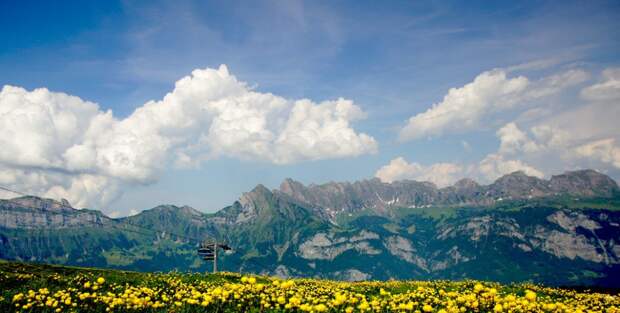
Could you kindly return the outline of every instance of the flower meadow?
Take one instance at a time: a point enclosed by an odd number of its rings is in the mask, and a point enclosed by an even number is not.
[[[288,279],[232,273],[205,274],[189,273],[143,273],[12,263],[0,263],[0,312],[435,312],[442,313],[473,312],[620,312],[620,295],[611,293],[579,292],[567,289],[551,288],[530,284],[504,285],[495,283],[472,281],[394,281],[344,282],[314,279]]]

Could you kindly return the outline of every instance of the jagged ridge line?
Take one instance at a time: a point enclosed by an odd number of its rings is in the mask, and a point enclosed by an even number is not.
[[[0,199],[2,201],[8,202],[22,208],[27,208],[51,214],[61,215],[67,217],[75,217],[65,212],[49,211],[38,207],[26,205],[15,201],[12,199]],[[163,230],[155,230],[139,226],[131,223],[127,223],[126,225],[130,225],[133,227],[143,229],[157,235],[158,232],[165,233],[181,238],[199,242],[203,240],[192,237],[181,235]],[[144,235],[148,234],[138,232],[127,228],[117,227],[119,225],[114,225],[114,223],[120,223],[116,219],[108,217],[112,222],[109,226],[122,230],[139,233]],[[35,195],[31,195],[12,190],[11,189],[0,186],[0,189],[7,191],[16,193],[25,196],[31,196],[36,197],[42,199],[46,199]],[[98,223],[91,221],[84,221],[87,223],[97,226],[103,226],[103,223]],[[75,207],[70,206],[70,208],[75,210],[79,212],[80,210],[73,208]]]
[[[133,224],[126,224],[136,228],[143,229],[153,233],[146,233],[112,224],[107,225],[111,227],[123,231],[131,232],[143,235],[157,235],[158,230],[150,229]],[[72,217],[71,215],[62,212],[46,211],[41,209],[37,207],[24,205],[20,203],[13,201],[10,199],[0,199],[0,201],[10,202],[23,208],[28,208],[46,212],[48,213]],[[194,241],[194,243],[199,243],[203,241],[203,240],[174,233],[162,230],[159,230],[159,232],[164,232],[176,237],[187,239],[190,241]],[[245,262],[249,262],[264,268],[270,267],[265,264],[254,259],[246,259]],[[105,226],[101,223],[96,223],[91,221],[87,221],[85,222],[95,226]],[[241,260],[238,261],[233,259],[229,259],[229,261],[232,261],[240,267],[242,264]],[[112,219],[113,223],[119,223],[113,219]],[[31,195],[25,195],[28,196],[33,196]]]

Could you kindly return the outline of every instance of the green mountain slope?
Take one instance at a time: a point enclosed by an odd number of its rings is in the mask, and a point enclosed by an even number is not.
[[[205,238],[212,238],[229,244],[234,249],[220,255],[220,268],[226,270],[290,276],[322,277],[350,280],[375,279],[455,279],[472,278],[505,282],[532,281],[556,285],[584,285],[619,286],[620,276],[620,200],[617,184],[606,176],[593,171],[578,171],[556,176],[547,181],[514,173],[501,178],[491,185],[483,186],[469,180],[463,180],[451,187],[438,189],[429,183],[405,182],[386,184],[375,180],[356,183],[334,183],[306,186],[289,179],[277,190],[270,190],[261,185],[242,195],[238,201],[214,214],[205,214],[189,207],[159,206],[131,217],[111,219],[96,211],[72,209],[67,203],[29,197],[0,201],[0,258],[19,260],[149,271],[187,270],[204,271],[212,266],[195,255],[198,243]]]

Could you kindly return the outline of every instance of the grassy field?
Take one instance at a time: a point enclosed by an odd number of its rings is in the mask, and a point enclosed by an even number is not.
[[[274,277],[243,275],[236,273],[203,274],[191,273],[144,273],[6,262],[0,262],[0,312],[274,312],[509,312],[620,312],[620,295],[542,287],[528,284],[518,285],[500,285],[495,283],[471,281],[452,282],[448,281],[413,281],[359,282],[353,283],[311,279],[282,280]]]

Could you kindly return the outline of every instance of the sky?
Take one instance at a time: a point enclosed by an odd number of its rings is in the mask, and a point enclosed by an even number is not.
[[[385,182],[406,179],[430,181],[443,188],[466,176],[485,184],[515,170],[544,179],[569,170],[592,168],[620,180],[620,16],[619,1],[250,1],[66,1],[62,2],[0,1],[0,186],[28,194],[68,200],[76,207],[96,208],[111,216],[125,216],[162,204],[188,205],[208,213],[229,205],[259,183],[274,189],[287,176],[306,184],[378,178]]]

